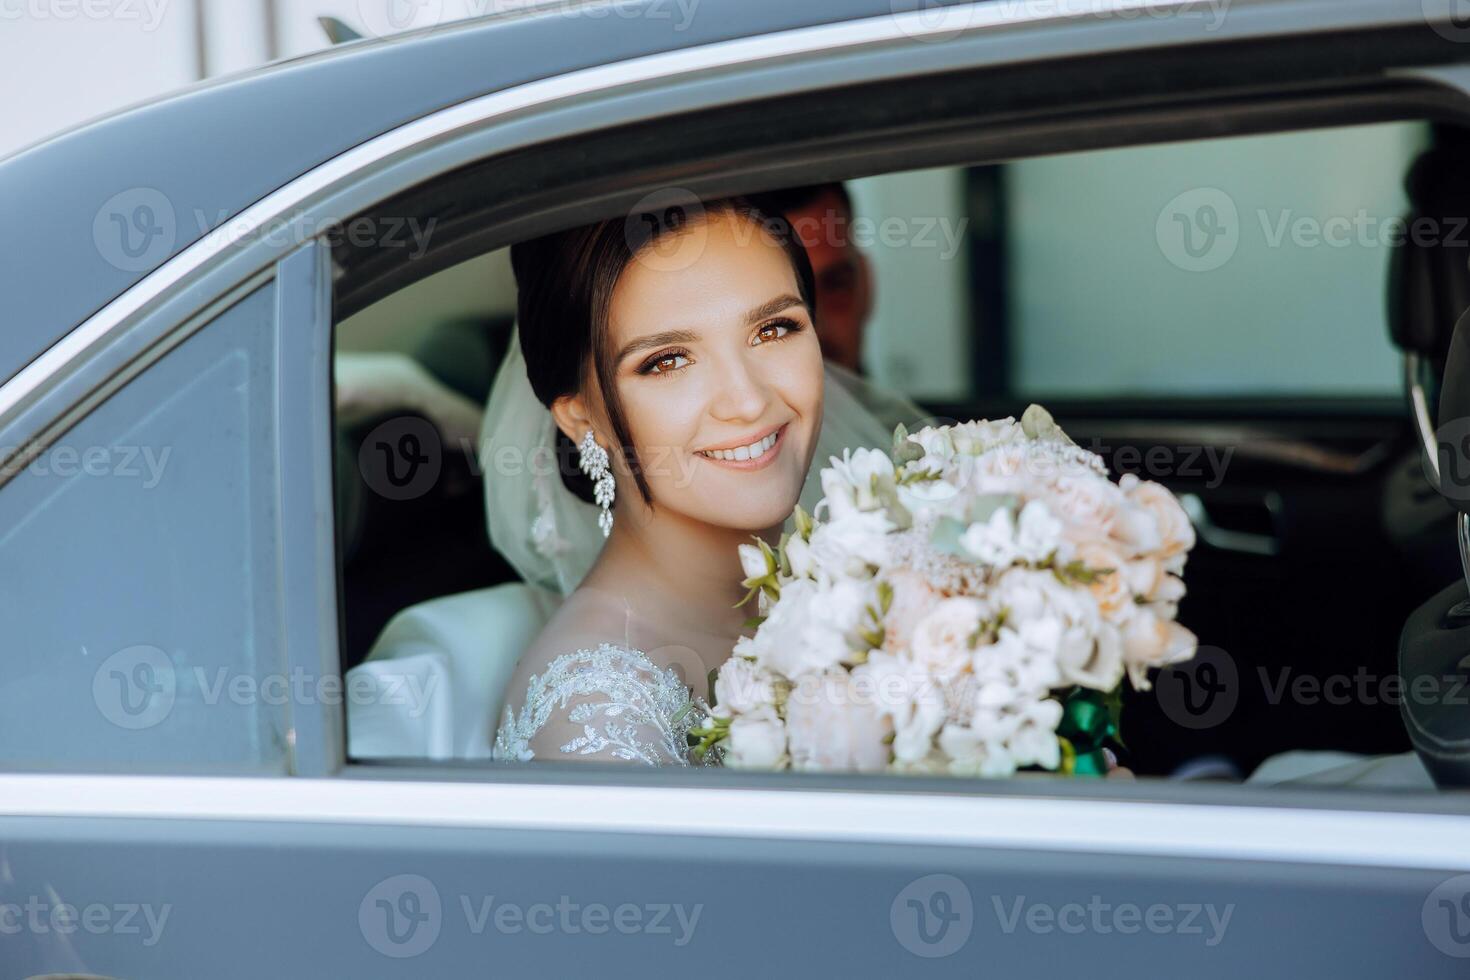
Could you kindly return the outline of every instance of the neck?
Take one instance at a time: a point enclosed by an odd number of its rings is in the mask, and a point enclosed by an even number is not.
[[[619,507],[615,526],[593,573],[605,588],[617,583],[624,590],[653,598],[666,623],[686,625],[696,631],[727,635],[733,641],[745,620],[754,613],[751,608],[735,606],[747,592],[740,584],[743,575],[737,546],[752,543],[751,531],[718,527],[665,511],[632,515]],[[761,531],[759,536],[774,544],[780,533],[780,526]]]

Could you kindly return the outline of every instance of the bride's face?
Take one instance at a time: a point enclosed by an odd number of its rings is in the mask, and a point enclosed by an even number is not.
[[[626,266],[611,298],[608,327],[618,394],[656,508],[718,526],[755,531],[779,525],[794,509],[808,470],[821,422],[824,365],[810,312],[800,299],[795,272],[784,249],[746,218],[717,212]],[[636,501],[636,491],[625,483],[621,491]]]

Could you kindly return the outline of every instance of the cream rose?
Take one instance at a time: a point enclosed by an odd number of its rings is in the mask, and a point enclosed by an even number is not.
[[[907,652],[911,646],[914,629],[944,597],[932,588],[924,577],[907,568],[900,568],[886,575],[884,579],[892,590],[891,601],[883,622],[885,638],[884,647],[895,652]]]
[[[1150,515],[1159,535],[1158,557],[1166,559],[1186,552],[1194,547],[1196,539],[1194,530],[1187,515],[1173,494],[1160,484],[1148,481],[1129,480],[1127,475],[1119,482],[1130,501],[1140,507]]]
[[[1111,535],[1123,497],[1117,487],[1104,477],[1089,475],[1063,475],[1053,483],[1046,498],[1053,512],[1067,523],[1069,536],[1077,540],[1106,539]]]
[[[952,678],[967,667],[972,656],[970,638],[990,614],[989,606],[976,599],[965,597],[957,597],[940,600],[915,626],[908,651],[909,660],[938,678]]]
[[[1149,690],[1147,672],[1150,668],[1163,667],[1190,659],[1194,656],[1197,648],[1197,639],[1191,631],[1162,615],[1152,605],[1142,605],[1122,629],[1123,655],[1132,684],[1140,690]]]
[[[1097,602],[1099,611],[1105,620],[1116,623],[1126,620],[1133,613],[1135,589],[1127,573],[1129,563],[1108,543],[1099,541],[1086,541],[1078,546],[1074,557],[1093,573],[1106,572],[1095,579],[1088,587]]]
[[[794,769],[873,772],[883,769],[889,762],[888,734],[892,731],[890,722],[879,714],[870,693],[855,688],[851,674],[844,672],[830,672],[818,678],[808,678],[791,692],[785,707],[787,746]]]

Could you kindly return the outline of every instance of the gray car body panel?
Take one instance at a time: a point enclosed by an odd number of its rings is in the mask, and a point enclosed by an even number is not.
[[[888,14],[892,8],[885,0],[833,0],[796,4],[774,0],[704,1],[684,26],[677,8],[666,0],[649,0],[641,6],[670,17],[623,17],[603,5],[601,17],[558,11],[448,28],[348,47],[203,85],[84,126],[0,161],[0,212],[11,232],[0,247],[0,290],[6,308],[0,328],[0,378],[6,378],[151,270],[125,270],[108,261],[94,241],[94,221],[103,205],[116,195],[139,189],[159,190],[174,206],[173,248],[158,255],[154,267],[250,204],[332,157],[415,118],[487,93],[578,69],[674,49],[826,22]]]
[[[939,977],[1020,977],[1080,974],[1104,977],[1462,977],[1464,965],[1425,942],[1419,911],[1445,874],[1428,870],[1366,868],[850,842],[178,820],[117,822],[70,818],[7,820],[8,862],[0,903],[20,906],[23,928],[4,939],[4,964],[17,976],[70,972],[119,976],[240,978],[453,976],[644,977],[678,971],[692,976]],[[107,930],[58,933],[47,918],[62,903],[93,915]],[[926,911],[929,941],[907,934],[911,899]],[[625,908],[623,926],[588,910]]]
[[[13,232],[0,245],[0,294],[5,297],[0,329],[0,381],[8,379],[48,347],[171,257],[245,208],[329,159],[412,120],[485,94],[582,68],[738,38],[912,12],[922,0],[817,0],[799,5],[772,0],[700,0],[687,18],[672,0],[645,0],[581,11],[561,4],[541,13],[466,23],[379,41],[364,42],[204,84],[80,127],[0,161],[0,212]],[[1132,31],[1137,44],[1226,41],[1233,38],[1424,23],[1425,9],[1415,0],[1327,2],[1323,0],[1237,0],[1215,24],[1208,5],[1195,5],[1194,19],[1171,21],[1152,9],[1108,17],[1051,19],[1068,5],[1014,5],[1017,17],[1039,22],[1046,41],[1021,45],[1030,57],[1054,56],[1089,46],[1087,36],[1099,30]],[[138,197],[153,192],[169,203],[173,216],[157,215],[162,246],[150,251],[145,267],[110,260],[100,221],[118,195]]]

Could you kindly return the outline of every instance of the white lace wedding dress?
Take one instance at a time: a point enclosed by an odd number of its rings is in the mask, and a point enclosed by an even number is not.
[[[606,643],[556,657],[530,681],[524,702],[518,713],[507,705],[494,742],[492,757],[502,761],[524,762],[539,758],[530,747],[532,739],[552,737],[561,757],[641,763],[656,766],[686,766],[691,764],[687,738],[691,729],[699,727],[710,715],[704,700],[694,697],[673,669],[659,666],[637,649]]]

